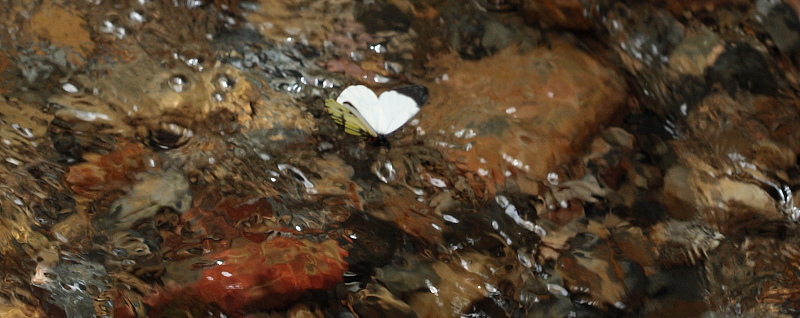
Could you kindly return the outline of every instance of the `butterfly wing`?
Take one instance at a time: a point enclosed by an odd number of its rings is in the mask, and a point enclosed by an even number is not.
[[[343,105],[349,105],[356,109],[362,119],[374,128],[376,123],[380,120],[379,110],[376,108],[378,104],[378,96],[369,88],[363,85],[352,85],[343,90],[336,101]]]
[[[377,107],[379,114],[379,119],[371,125],[378,134],[388,135],[400,128],[410,119],[420,111],[420,105],[415,99],[396,90],[391,90],[382,93],[379,99]]]
[[[368,122],[360,115],[358,111],[348,104],[343,104],[331,99],[327,99],[325,105],[327,110],[331,115],[334,121],[345,128],[345,132],[353,135],[370,137],[377,137],[377,134]]]
[[[418,107],[422,107],[427,101],[429,96],[429,91],[427,87],[420,85],[413,84],[415,85],[410,85],[396,88],[392,90],[402,94],[410,97],[416,101],[418,105]]]

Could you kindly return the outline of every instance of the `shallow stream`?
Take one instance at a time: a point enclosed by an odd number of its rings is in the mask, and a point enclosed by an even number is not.
[[[800,103],[797,64],[800,59],[800,4],[796,1],[625,1],[445,0],[207,0],[13,0],[0,3],[0,300],[0,317],[795,317],[800,313],[800,205],[795,198],[800,187]],[[416,116],[382,143],[350,134],[330,116],[324,105],[350,85],[364,85],[379,93],[411,84],[427,86],[429,96]]]

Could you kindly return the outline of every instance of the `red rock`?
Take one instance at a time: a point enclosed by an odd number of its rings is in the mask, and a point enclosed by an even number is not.
[[[217,205],[218,208],[227,212],[228,216],[236,220],[241,220],[249,217],[253,215],[258,215],[262,217],[273,217],[273,209],[267,198],[262,197],[245,201],[243,202],[229,199],[225,199]]]
[[[99,199],[111,192],[121,190],[127,187],[133,182],[135,175],[145,169],[145,147],[138,143],[124,143],[119,145],[116,151],[104,155],[94,154],[89,154],[85,156],[86,161],[69,167],[68,171],[63,178],[67,187],[76,194],[91,199]]]
[[[180,287],[170,286],[161,289],[145,301],[153,307],[150,314],[157,317],[162,311],[169,310],[172,302],[192,301],[196,304],[215,304],[230,314],[239,315],[252,311],[285,307],[298,299],[307,291],[332,289],[343,280],[343,273],[348,270],[348,265],[344,259],[349,253],[332,240],[316,243],[302,239],[279,237],[262,243],[245,243],[222,252],[204,257],[203,264],[212,264],[202,270],[199,280]]]

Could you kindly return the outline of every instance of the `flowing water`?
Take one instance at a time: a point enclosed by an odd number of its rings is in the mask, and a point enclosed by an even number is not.
[[[793,317],[800,312],[798,209],[794,198],[800,182],[800,105],[797,101],[800,6],[793,1],[691,1],[626,3],[613,1],[289,0],[155,0],[107,1],[11,0],[0,4],[0,270],[0,317]],[[325,100],[358,83],[380,92],[412,83],[428,87],[429,99],[414,118],[381,146],[345,132],[326,112]]]

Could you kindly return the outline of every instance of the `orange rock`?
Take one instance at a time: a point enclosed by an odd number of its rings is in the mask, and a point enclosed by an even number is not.
[[[85,27],[87,23],[83,18],[63,7],[55,5],[46,0],[46,4],[40,7],[36,14],[30,18],[31,30],[35,35],[67,52],[67,58],[69,62],[79,66],[83,64],[85,57],[94,50],[95,45],[88,30]]]
[[[93,200],[101,198],[107,194],[128,187],[133,181],[136,174],[144,170],[145,166],[145,150],[144,146],[138,143],[126,144],[119,145],[117,150],[105,155],[89,154],[84,157],[88,161],[71,166],[63,178],[67,187],[76,194]]]
[[[549,48],[541,47],[520,55],[518,48],[509,48],[491,57],[476,61],[452,61],[452,57],[442,57],[441,65],[453,65],[443,71],[438,84],[429,84],[431,99],[419,115],[420,121],[417,131],[429,144],[441,147],[447,159],[457,164],[462,169],[476,174],[496,185],[504,186],[506,177],[515,180],[525,192],[537,193],[533,180],[545,180],[548,173],[573,160],[577,153],[584,150],[591,134],[616,117],[626,113],[627,89],[622,75],[571,45],[562,43]],[[493,195],[493,186],[488,185],[488,194]]]
[[[152,306],[151,316],[158,316],[160,312],[169,310],[172,303],[193,299],[194,305],[215,304],[230,314],[238,315],[252,311],[286,307],[310,290],[326,290],[334,288],[338,283],[343,281],[343,274],[349,267],[344,258],[349,254],[333,240],[316,243],[307,240],[285,237],[279,237],[262,243],[245,243],[222,252],[205,257],[204,264],[213,264],[203,270],[198,281],[179,287],[167,287],[152,295],[145,301]]]

